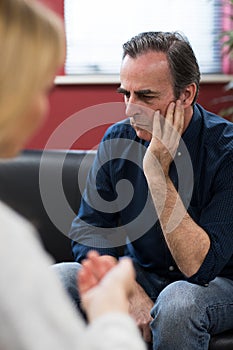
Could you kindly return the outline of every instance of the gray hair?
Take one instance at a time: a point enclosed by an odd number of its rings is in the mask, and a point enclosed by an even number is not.
[[[127,55],[133,58],[151,51],[162,52],[166,54],[173,82],[173,89],[175,97],[178,99],[182,91],[190,84],[195,83],[197,90],[193,103],[196,101],[199,89],[200,81],[200,72],[196,57],[188,40],[184,35],[178,32],[143,32],[131,38],[130,40],[123,44],[123,60]]]

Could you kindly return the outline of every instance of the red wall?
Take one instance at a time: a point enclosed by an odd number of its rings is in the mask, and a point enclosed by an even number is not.
[[[112,85],[60,85],[55,87],[50,97],[50,112],[47,120],[41,130],[40,129],[27,146],[31,148],[43,148],[52,133],[62,122],[75,113],[83,110],[88,107],[111,102],[122,102],[122,97],[115,92],[118,85]],[[225,84],[219,84],[211,83],[209,84],[201,84],[198,102],[202,104],[206,108],[217,113],[224,106],[221,104],[215,104],[215,99],[227,93],[224,90]],[[79,138],[72,147],[73,148],[87,149],[91,148],[98,143],[108,125],[101,126],[92,130],[86,135],[79,137],[79,127],[77,124],[77,136]],[[85,123],[88,127],[89,123],[87,119],[81,114],[82,127],[85,129]],[[56,148],[64,148],[62,140],[56,144]],[[118,119],[123,119],[124,115],[122,114]],[[95,118],[101,118],[97,114]]]
[[[102,115],[95,115],[100,120],[99,127],[93,129],[89,125],[88,115],[86,117],[85,109],[91,106],[99,105],[104,103],[115,102],[121,102],[122,98],[116,91],[118,85],[58,85],[52,92],[50,98],[50,111],[47,120],[42,128],[32,139],[28,146],[30,148],[43,148],[54,130],[65,120],[73,115],[78,111],[80,115],[80,123],[82,123],[82,128],[87,129],[92,129],[86,136],[79,137],[80,132],[79,131],[80,124],[76,125],[77,131],[77,136],[78,140],[71,148],[89,149],[98,143],[105,130],[110,123],[104,126],[101,126],[102,122],[101,120]],[[60,137],[60,142],[56,143],[56,148],[64,148],[63,141]],[[123,119],[123,115],[118,118]],[[111,117],[109,115],[110,120],[111,122]],[[80,112],[84,110],[84,113]]]
[[[122,102],[122,96],[116,93],[116,88],[119,87],[115,84],[107,84],[91,85],[57,85],[52,92],[50,98],[50,110],[48,118],[44,125],[31,140],[27,146],[29,148],[43,148],[53,132],[62,122],[75,113],[83,110],[88,107],[104,103],[115,102]],[[72,144],[71,148],[89,149],[98,143],[108,125],[102,125],[100,120],[100,126],[93,129],[89,126],[90,122],[84,113],[80,118],[80,122],[75,127],[74,134],[77,129],[77,141]],[[224,106],[221,104],[214,104],[215,99],[227,94],[224,90],[225,84],[223,83],[203,83],[201,86],[198,102],[202,104],[206,108],[217,113]],[[63,16],[63,0],[38,0],[48,5],[62,16]],[[68,137],[66,134],[62,135],[56,144],[52,148],[64,148],[64,144],[63,140]],[[80,136],[80,129],[92,129],[91,131]],[[123,113],[121,117],[119,114],[119,119],[124,119]],[[101,118],[97,114],[95,118]],[[108,120],[111,122],[111,115]],[[112,108],[116,108],[114,104]],[[112,120],[115,121],[115,116]]]
[[[64,0],[37,0],[40,2],[48,6],[53,10],[63,17],[64,17]]]

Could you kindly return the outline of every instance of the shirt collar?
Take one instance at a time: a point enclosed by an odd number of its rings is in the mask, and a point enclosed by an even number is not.
[[[198,140],[200,138],[200,134],[202,129],[203,119],[202,121],[201,107],[197,104],[195,104],[193,108],[193,115],[189,124],[182,136],[182,138],[186,146],[190,153],[192,153],[196,151],[199,143]]]

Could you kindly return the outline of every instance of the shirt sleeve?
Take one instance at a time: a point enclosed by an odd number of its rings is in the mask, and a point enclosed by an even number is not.
[[[0,234],[1,238],[0,253],[1,274],[0,293],[0,348],[11,350],[45,350],[54,349],[58,350],[73,349],[79,349],[78,342],[85,345],[82,333],[85,329],[85,324],[72,305],[61,285],[57,277],[49,267],[53,261],[43,249],[34,228],[22,218],[8,208],[0,206],[0,217],[2,228]]]
[[[0,348],[11,350],[49,350],[53,349],[60,350],[94,350],[98,349],[145,350],[145,346],[140,337],[136,325],[128,315],[117,313],[109,313],[97,318],[94,322],[87,326],[76,309],[72,304],[54,272],[47,267],[53,262],[43,249],[32,226],[9,209],[2,207],[0,202],[0,218],[2,226],[0,234],[1,238],[0,253],[1,274],[0,293]]]
[[[111,134],[107,133],[101,142],[95,159],[87,179],[86,187],[83,194],[78,215],[73,221],[69,235],[72,240],[72,250],[75,261],[79,262],[84,258],[90,249],[95,249],[102,255],[110,255],[118,258],[117,246],[122,245],[122,234],[125,238],[125,232],[121,232],[121,229],[118,224],[119,220],[119,215],[116,203],[117,194],[114,186],[115,180],[114,178],[113,163],[110,156],[110,152],[108,140],[111,139]]]
[[[232,213],[233,203],[233,183],[232,179],[233,169],[233,161],[230,155],[227,160],[222,165],[216,175],[212,189],[211,199],[202,211],[199,223],[200,226],[206,231],[210,238],[210,248],[200,268],[197,273],[188,279],[191,282],[207,286],[209,282],[219,275],[224,276],[223,270],[229,262],[233,254],[233,217]],[[228,277],[226,273],[225,277]]]
[[[91,342],[91,349],[102,350],[116,349],[125,350],[146,350],[146,346],[139,331],[131,317],[125,314],[119,313],[110,313],[100,317],[93,322],[88,328],[88,337]],[[99,342],[97,341],[98,338],[103,340]],[[112,344],[112,346],[109,345]]]

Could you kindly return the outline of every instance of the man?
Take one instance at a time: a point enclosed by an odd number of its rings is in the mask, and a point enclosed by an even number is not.
[[[178,33],[149,32],[139,34],[123,45],[123,57],[120,74],[121,84],[117,92],[124,94],[127,119],[109,128],[100,144],[96,159],[90,173],[78,216],[73,223],[71,231],[73,253],[76,261],[81,263],[90,249],[97,249],[101,255],[100,259],[108,261],[119,258],[117,247],[126,241],[125,254],[133,259],[137,273],[137,280],[130,303],[130,310],[147,342],[153,341],[153,349],[208,349],[210,336],[233,327],[233,218],[232,214],[233,202],[233,124],[205,110],[196,103],[199,88],[200,74],[195,56],[187,40]],[[74,298],[78,300],[74,285],[74,277],[79,265],[73,264],[60,267],[60,272]]]

